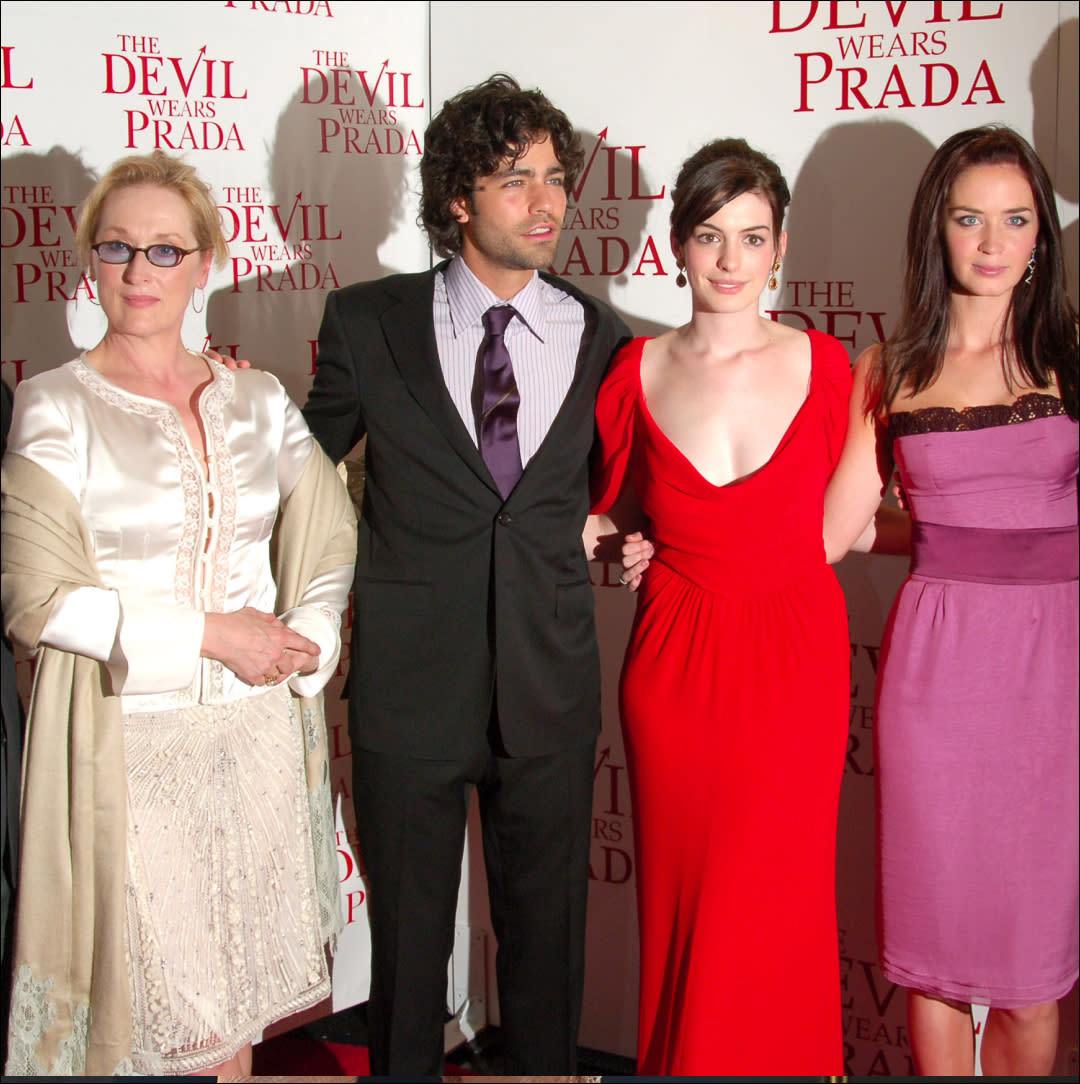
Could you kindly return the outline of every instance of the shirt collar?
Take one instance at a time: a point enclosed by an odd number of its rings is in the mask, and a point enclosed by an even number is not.
[[[501,299],[477,278],[459,254],[454,257],[444,271],[444,280],[454,337],[458,338],[471,326],[481,326],[483,314],[494,305],[509,304],[515,308],[520,318],[537,339],[543,342],[545,328],[544,283],[535,271],[525,287],[509,299]]]

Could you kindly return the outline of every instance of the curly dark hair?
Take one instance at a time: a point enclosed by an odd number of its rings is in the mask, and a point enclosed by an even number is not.
[[[452,202],[470,196],[477,179],[494,173],[505,158],[514,163],[536,142],[551,138],[556,157],[565,170],[565,188],[571,190],[585,160],[580,141],[565,114],[554,106],[539,90],[523,90],[513,77],[500,73],[446,101],[426,130],[420,169],[422,192],[418,222],[428,233],[432,246],[440,256],[452,256],[461,249],[461,228],[451,209]]]

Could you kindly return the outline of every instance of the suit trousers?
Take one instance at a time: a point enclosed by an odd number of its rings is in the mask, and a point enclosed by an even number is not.
[[[443,1064],[443,1030],[447,1015],[447,969],[452,947],[469,799],[474,786],[478,793],[492,922],[498,944],[496,961],[501,1023],[512,1074],[560,1075],[574,1073],[584,983],[584,946],[594,749],[591,743],[543,757],[509,758],[486,748],[467,761],[426,760],[353,748],[354,797],[362,860],[368,880],[372,946],[372,976],[368,1018],[372,1073],[399,1076],[440,1076]]]

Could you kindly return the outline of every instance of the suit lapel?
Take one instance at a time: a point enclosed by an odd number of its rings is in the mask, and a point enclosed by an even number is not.
[[[497,488],[484,461],[466,428],[445,384],[439,361],[432,314],[435,270],[427,274],[399,280],[396,304],[390,304],[381,316],[381,324],[394,361],[410,394],[436,427],[445,437],[455,452],[483,482],[497,493]]]

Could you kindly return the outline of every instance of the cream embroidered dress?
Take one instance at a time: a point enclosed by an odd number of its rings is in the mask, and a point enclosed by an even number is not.
[[[329,995],[304,762],[305,738],[288,688],[249,687],[217,661],[199,658],[205,612],[228,612],[248,606],[273,612],[276,594],[269,545],[280,503],[295,487],[315,446],[303,419],[273,376],[255,371],[233,373],[216,364],[198,403],[208,446],[205,468],[173,407],[123,391],[107,382],[81,358],[20,385],[8,448],[49,472],[72,494],[82,511],[103,588],[80,586],[52,606],[40,643],[98,661],[107,669],[122,704],[127,795],[126,941],[133,1016],[132,1069],[140,1074],[185,1073],[225,1061],[270,1023]],[[302,697],[317,694],[335,669],[340,649],[339,624],[353,570],[349,563],[314,576],[297,606],[279,617],[322,647],[319,672],[290,679],[291,690]]]

